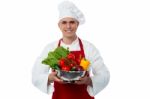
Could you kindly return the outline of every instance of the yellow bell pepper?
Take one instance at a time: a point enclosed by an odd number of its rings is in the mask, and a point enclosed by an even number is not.
[[[86,60],[88,59],[82,58],[80,62],[80,66],[82,66],[84,70],[87,70],[90,64],[90,61]]]

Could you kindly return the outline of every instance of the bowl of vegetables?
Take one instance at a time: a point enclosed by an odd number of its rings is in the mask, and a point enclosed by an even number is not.
[[[59,78],[67,82],[70,82],[78,80],[85,75],[86,71],[87,71],[90,64],[90,62],[86,59],[83,57],[79,58],[81,59],[75,57],[74,53],[70,52],[69,50],[62,47],[57,47],[54,51],[50,51],[48,54],[48,55],[42,62],[42,64],[45,64],[51,66],[49,67],[57,71],[57,74],[58,78]]]

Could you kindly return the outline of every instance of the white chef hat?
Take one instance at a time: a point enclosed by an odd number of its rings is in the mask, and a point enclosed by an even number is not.
[[[58,6],[59,14],[59,20],[60,20],[66,17],[70,17],[75,19],[80,23],[78,24],[82,24],[85,23],[85,19],[83,13],[75,6],[76,5],[69,1],[65,1],[61,2]]]

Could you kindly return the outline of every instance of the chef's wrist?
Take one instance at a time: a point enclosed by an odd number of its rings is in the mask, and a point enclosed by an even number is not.
[[[93,86],[92,81],[90,77],[88,77],[88,79],[87,84],[92,87]]]
[[[48,84],[53,83],[55,81],[48,79]]]
[[[48,85],[49,85],[55,81],[52,79],[51,73],[48,77]]]

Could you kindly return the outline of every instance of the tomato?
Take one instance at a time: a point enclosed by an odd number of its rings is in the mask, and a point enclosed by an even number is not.
[[[69,53],[67,56],[68,60],[69,59],[75,60],[75,55],[73,53]]]
[[[75,61],[79,66],[80,62],[80,59],[76,59]]]
[[[70,71],[71,68],[68,66],[63,66],[61,69],[65,71]]]
[[[72,67],[75,65],[72,63],[71,62],[69,66]]]
[[[65,60],[64,59],[60,59],[59,62],[60,67],[64,66],[65,64]]]

